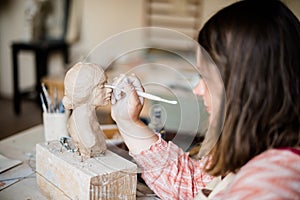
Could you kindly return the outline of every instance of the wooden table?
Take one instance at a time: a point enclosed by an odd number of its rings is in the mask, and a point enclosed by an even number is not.
[[[15,159],[23,161],[22,165],[17,167],[22,167],[29,168],[33,166],[35,168],[35,144],[39,143],[44,141],[43,128],[42,124],[37,126],[33,127],[13,136],[0,141],[0,153],[5,156],[11,159]],[[36,182],[35,173],[34,173],[22,179],[16,183],[0,191],[0,199],[10,200],[21,199],[31,200],[36,199],[42,200],[46,199],[38,190]],[[31,159],[32,161],[31,165],[27,164]]]
[[[25,169],[33,171],[27,176],[22,178],[17,182],[10,186],[0,191],[0,199],[7,200],[14,200],[18,199],[27,200],[44,200],[48,199],[39,191],[36,181],[35,166],[35,147],[37,143],[45,142],[44,135],[43,125],[38,125],[33,127],[8,138],[4,139],[0,141],[0,154],[8,158],[13,159],[20,160],[24,162],[20,165],[15,167],[7,171],[8,172],[12,170],[23,170]],[[142,200],[159,199],[152,194],[146,195],[147,196],[141,195],[137,196],[137,200]],[[114,129],[114,125],[105,125],[101,127],[104,129],[107,127],[112,130]],[[70,198],[63,196],[59,200],[65,200]],[[10,178],[15,178],[14,176]]]

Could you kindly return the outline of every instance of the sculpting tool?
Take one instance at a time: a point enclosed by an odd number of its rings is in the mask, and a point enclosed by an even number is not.
[[[40,93],[40,97],[42,106],[43,112],[47,112],[47,109],[43,98],[42,93]]]
[[[54,100],[54,111],[58,113],[59,113],[59,107],[58,96],[56,87],[54,87],[54,94],[53,92]]]
[[[52,112],[52,107],[51,109],[52,105],[52,102],[48,92],[47,91],[46,87],[45,86],[43,82],[41,85],[42,86],[42,90],[45,96],[46,101],[48,108],[48,112]]]
[[[137,90],[137,92],[138,96],[148,99],[158,101],[167,103],[172,104],[177,104],[177,101],[173,100],[168,100],[155,95],[140,91]],[[124,90],[112,85],[105,84],[106,89],[107,88],[116,89],[120,90],[125,93],[125,90]]]

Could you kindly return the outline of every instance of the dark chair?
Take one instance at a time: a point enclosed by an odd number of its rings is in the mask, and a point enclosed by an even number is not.
[[[69,45],[66,39],[67,30],[69,17],[71,0],[64,0],[64,16],[62,36],[55,38],[46,37],[40,40],[28,41],[13,41],[11,46],[12,48],[13,77],[13,100],[14,102],[13,107],[15,114],[19,114],[21,111],[20,106],[22,98],[28,96],[28,94],[34,94],[33,96],[38,100],[39,95],[38,95],[41,90],[41,78],[48,74],[48,57],[51,53],[58,52],[62,53],[66,65],[69,61]],[[19,87],[19,71],[18,54],[22,51],[32,51],[35,55],[35,87],[34,91],[21,91]]]

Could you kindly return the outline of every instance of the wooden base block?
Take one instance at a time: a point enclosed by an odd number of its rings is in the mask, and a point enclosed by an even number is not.
[[[133,163],[108,150],[104,156],[92,158],[82,161],[81,157],[77,153],[69,152],[61,145],[59,141],[51,141],[47,143],[41,143],[36,145],[36,161],[37,183],[39,188],[48,198],[55,199],[62,199],[58,197],[65,195],[67,200],[68,198],[73,199],[87,200],[90,199],[94,200],[99,199],[136,199],[137,172],[137,166]]]
[[[38,173],[36,173],[37,184],[43,195],[48,199],[55,200],[53,199],[66,200],[71,200],[71,198],[70,198],[62,191],[46,179]]]

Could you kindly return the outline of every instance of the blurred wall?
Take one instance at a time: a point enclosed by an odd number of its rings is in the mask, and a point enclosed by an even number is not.
[[[80,36],[80,40],[72,45],[70,53],[70,59],[71,63],[75,62],[85,55],[94,47],[102,41],[115,34],[130,29],[144,26],[143,16],[144,8],[144,0],[74,0],[81,1],[82,13]],[[12,71],[11,50],[10,46],[12,41],[28,38],[28,27],[24,18],[24,11],[27,0],[1,0],[0,3],[0,86],[0,96],[11,97],[13,92],[12,77]],[[19,56],[20,66],[20,80],[21,88],[26,88],[34,85],[34,57],[32,53],[24,52]],[[200,22],[202,26],[206,20],[221,8],[238,0],[202,0],[203,7]],[[49,60],[49,66],[50,74],[53,74],[62,72],[64,65],[60,54],[53,54]],[[300,14],[300,0],[283,0],[295,13],[299,18]]]
[[[86,0],[82,2],[82,15],[80,40],[71,47],[70,61],[73,62],[79,59],[90,51],[94,46],[108,37],[121,31],[134,28],[141,27],[143,23],[142,13],[143,11],[143,1],[139,0]],[[13,93],[12,74],[11,43],[15,40],[25,39],[28,38],[26,21],[24,18],[24,9],[26,4],[26,0],[1,0],[0,3],[0,84],[0,96],[11,97]],[[34,82],[34,54],[27,52],[19,53],[20,87],[24,89],[33,86]],[[52,54],[49,60],[49,68],[51,74],[60,72],[64,66],[62,58],[60,54]]]

